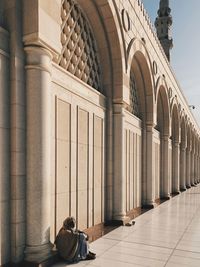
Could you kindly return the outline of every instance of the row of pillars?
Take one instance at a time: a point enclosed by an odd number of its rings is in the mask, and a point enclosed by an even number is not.
[[[50,233],[51,211],[50,207],[51,199],[51,193],[50,189],[51,185],[51,160],[50,156],[51,138],[51,78],[52,54],[44,47],[30,45],[25,47],[25,52],[26,58],[25,62],[26,98],[26,176],[26,235],[25,260],[32,262],[39,262],[50,257],[51,253]],[[123,109],[119,104],[114,111],[114,131],[118,133],[120,128],[119,138],[114,139],[116,149],[121,147],[120,153],[114,153],[116,166],[114,166],[115,171],[114,190],[114,218],[123,220],[127,218],[124,207],[125,185],[123,178],[123,165],[117,164],[123,161],[123,140],[124,118]],[[178,191],[199,182],[199,170],[200,158],[189,150],[181,148],[180,153],[181,160],[178,160],[179,156],[179,147],[178,143],[175,147],[174,155],[176,155],[174,162],[174,166],[176,170],[175,175],[178,181],[173,190]],[[148,180],[146,180],[146,187],[147,193],[145,203],[152,205],[155,200],[153,194],[153,179],[152,175],[153,157],[152,151],[153,141],[153,128],[148,126],[145,134],[146,138],[146,163],[147,167],[146,172],[146,177],[148,174]],[[163,153],[163,162],[167,163],[163,165],[163,188],[162,193],[164,197],[170,196],[169,179],[169,138],[167,137],[162,139]],[[5,56],[1,53],[3,60]],[[9,61],[7,55],[5,60]],[[180,180],[179,177],[179,168],[180,170]]]
[[[169,135],[162,135],[160,142],[160,151],[161,155],[160,164],[160,199],[170,199],[172,195],[184,191],[192,186],[194,186],[200,182],[200,155],[192,149],[190,145],[187,147],[182,145],[184,143],[174,142],[169,138]],[[114,131],[114,167],[113,174],[114,172],[113,209],[113,219],[120,220],[125,223],[127,219],[126,214],[126,183],[123,170],[125,166],[123,166],[124,157],[123,152],[124,150],[123,145],[124,135],[123,137],[125,119],[123,107],[122,105],[118,104],[113,111],[114,125],[118,129],[118,133]],[[150,124],[143,129],[142,141],[143,143],[142,147],[143,149],[141,158],[142,170],[142,203],[144,207],[156,207],[155,184],[155,179],[153,171],[153,166],[155,165],[153,152],[154,132],[154,125]]]

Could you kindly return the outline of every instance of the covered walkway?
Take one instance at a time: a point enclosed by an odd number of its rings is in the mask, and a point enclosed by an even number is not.
[[[119,227],[91,244],[91,250],[97,253],[97,259],[93,261],[84,261],[72,266],[81,267],[79,266],[119,267],[143,266],[160,267],[164,266],[169,267],[184,267],[189,266],[200,267],[200,186],[192,187],[192,188],[168,201],[136,218],[135,220],[136,224],[130,227]],[[60,262],[52,266],[55,267],[63,267],[68,265]]]

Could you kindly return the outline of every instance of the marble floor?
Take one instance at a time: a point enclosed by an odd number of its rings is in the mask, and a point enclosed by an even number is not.
[[[108,267],[130,267],[134,266],[169,267],[200,267],[200,186],[192,187],[192,188],[168,201],[165,202],[156,208],[145,213],[135,219],[136,224],[130,227],[122,226],[116,229],[90,244],[91,250],[97,253],[97,258],[92,261],[84,261],[71,266]],[[68,265],[64,262],[60,262],[52,266],[54,267],[64,267]]]

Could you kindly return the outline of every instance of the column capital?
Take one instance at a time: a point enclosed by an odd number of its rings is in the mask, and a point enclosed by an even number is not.
[[[147,133],[148,132],[153,132],[154,130],[155,124],[152,122],[147,122],[145,125]]]
[[[168,134],[163,134],[161,137],[162,140],[165,141],[169,141],[170,139]]]
[[[26,64],[25,69],[37,69],[49,72],[51,75],[51,63],[53,56],[51,52],[49,50],[42,46],[35,46],[31,45],[29,46],[25,46],[24,50],[26,54]]]
[[[185,152],[186,151],[186,147],[184,147],[180,146],[181,151]]]
[[[174,147],[179,147],[180,145],[179,141],[174,141],[173,143]]]
[[[125,116],[125,111],[124,104],[122,103],[113,103],[113,114],[116,115],[120,115]]]

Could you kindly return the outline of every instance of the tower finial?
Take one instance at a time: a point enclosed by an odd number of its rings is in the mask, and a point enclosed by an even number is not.
[[[172,16],[170,15],[171,11],[171,10],[169,7],[169,0],[160,0],[159,9],[157,13],[158,15],[155,21],[155,25],[157,32],[158,39],[159,39],[166,55],[169,61],[170,61],[170,50],[173,46],[173,41],[170,35],[170,30],[172,23]]]

